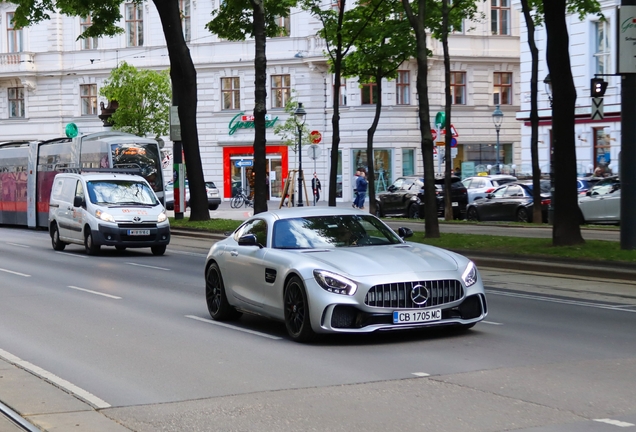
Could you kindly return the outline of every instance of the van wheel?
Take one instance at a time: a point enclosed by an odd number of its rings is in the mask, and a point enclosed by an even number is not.
[[[100,249],[100,245],[95,245],[93,237],[91,232],[89,228],[85,234],[85,239],[84,243],[86,252],[89,255],[96,255],[99,253]]]
[[[52,246],[54,250],[58,251],[62,251],[64,250],[67,243],[62,242],[59,237],[59,230],[56,224],[53,224],[51,228],[51,232]]]
[[[151,249],[153,255],[159,256],[164,255],[164,254],[166,250],[166,245],[158,245],[156,246],[152,246]]]

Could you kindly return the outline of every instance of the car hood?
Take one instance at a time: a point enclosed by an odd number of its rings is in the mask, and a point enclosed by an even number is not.
[[[308,258],[313,258],[316,262],[321,262],[338,271],[355,277],[430,271],[457,271],[458,265],[450,256],[435,248],[420,247],[407,244],[399,244],[387,246],[367,246],[314,250],[302,253]]]

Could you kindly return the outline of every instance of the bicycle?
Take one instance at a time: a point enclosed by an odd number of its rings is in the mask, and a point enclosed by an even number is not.
[[[239,208],[243,206],[244,205],[247,207],[253,207],[253,200],[251,200],[244,190],[241,190],[238,194],[233,197],[230,202],[230,207],[233,208]]]

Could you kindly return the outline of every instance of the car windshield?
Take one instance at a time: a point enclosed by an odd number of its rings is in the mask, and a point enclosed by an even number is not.
[[[394,232],[378,219],[370,215],[331,215],[300,218],[285,219],[275,222],[273,230],[273,248],[282,249],[304,249],[361,246],[398,244],[403,242]]]
[[[91,181],[87,182],[88,195],[92,203],[106,205],[124,205],[135,204],[155,206],[159,204],[155,194],[146,183],[135,181],[113,180],[102,180],[98,181]]]

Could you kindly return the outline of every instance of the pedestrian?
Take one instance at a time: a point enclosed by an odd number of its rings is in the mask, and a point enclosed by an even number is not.
[[[355,173],[355,175],[353,179],[353,199],[352,206],[353,208],[357,208],[358,195],[357,194],[357,179],[359,178],[360,174],[360,169],[358,168]]]
[[[321,186],[320,180],[318,179],[317,174],[318,173],[314,172],[311,186],[312,186],[313,193],[314,197],[314,207],[320,198]]]
[[[356,181],[357,198],[357,202],[355,203],[355,207],[364,210],[364,206],[365,202],[368,185],[366,178],[366,173],[364,169],[362,169],[358,172],[360,173]]]

